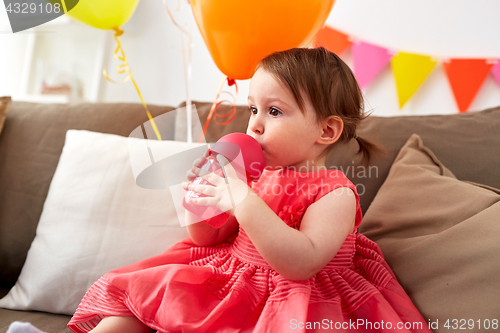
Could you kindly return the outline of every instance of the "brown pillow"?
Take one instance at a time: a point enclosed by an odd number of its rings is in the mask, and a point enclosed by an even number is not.
[[[478,111],[458,114],[382,117],[371,116],[362,122],[358,132],[359,137],[372,138],[384,146],[390,153],[386,159],[376,158],[368,168],[362,168],[359,164],[359,157],[354,157],[358,149],[358,144],[353,140],[347,145],[340,147],[327,156],[326,164],[328,168],[339,167],[353,183],[357,185],[362,209],[365,213],[380,187],[386,178],[393,161],[401,148],[414,132],[418,134],[432,151],[439,156],[442,162],[454,173],[457,178],[500,188],[500,173],[495,166],[500,165],[500,154],[496,153],[500,144],[500,107]]]
[[[51,180],[55,172],[64,143],[67,129],[79,129],[128,136],[136,127],[149,120],[141,103],[88,103],[66,104],[44,104],[20,102],[13,102],[0,137],[0,280],[0,286],[8,288],[14,285],[21,270],[31,244],[34,238],[37,225],[40,218]],[[154,117],[172,110],[172,107],[149,105],[149,110]],[[163,124],[165,132],[171,134],[161,138],[173,141],[174,122],[168,124]]]
[[[500,190],[475,183],[457,180],[451,171],[443,165],[429,148],[425,147],[420,137],[414,133],[401,149],[388,175],[364,217],[360,231],[373,240],[380,246],[388,263],[396,275],[399,281],[423,316],[433,322],[438,320],[439,327],[433,332],[447,332],[446,321],[453,328],[453,319],[458,319],[458,327],[466,321],[464,327],[475,332],[491,332],[494,318],[499,320],[500,306],[498,299],[500,292],[500,245],[498,239],[500,232]],[[486,329],[489,320],[490,330]]]
[[[1,134],[2,130],[6,116],[9,110],[11,103],[11,97],[0,97],[0,132]]]

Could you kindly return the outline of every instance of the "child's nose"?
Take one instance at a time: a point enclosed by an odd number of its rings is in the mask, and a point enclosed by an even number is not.
[[[252,133],[259,134],[263,134],[264,132],[264,126],[262,122],[259,118],[258,116],[257,116],[250,119],[249,124],[249,128]]]
[[[254,121],[253,122],[251,121],[248,127],[251,129],[249,130],[253,132],[251,133],[259,134],[263,134],[264,132],[264,127],[260,122]]]

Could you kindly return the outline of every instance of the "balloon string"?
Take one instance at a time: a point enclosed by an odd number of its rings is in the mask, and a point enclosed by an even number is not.
[[[63,9],[64,13],[67,14],[67,8],[65,2],[65,0],[62,0],[61,2]]]
[[[117,27],[113,28],[114,32],[115,30],[114,38],[117,44],[117,46],[114,52],[114,57],[123,63],[117,66],[115,70],[118,74],[128,73],[127,77],[123,81],[119,82],[114,81],[109,77],[105,68],[103,68],[103,74],[107,80],[113,83],[125,83],[130,79],[132,82],[143,105],[146,111],[148,117],[150,121],[157,138],[157,140],[162,141],[161,136],[154,120],[150,113],[148,108],[136,83],[132,75],[132,72],[127,61],[123,50],[121,46],[121,42],[119,38],[123,33],[124,31]]]
[[[164,5],[171,20],[181,31],[183,33],[191,38],[191,34],[182,26],[178,23],[177,22],[174,18],[171,11],[164,0],[163,1]],[[178,1],[178,8],[177,8],[173,11],[180,11],[180,4]]]
[[[205,137],[205,134],[209,123],[215,111],[216,105],[217,107],[216,103],[219,97],[224,81],[224,76],[221,80],[216,93],[216,97],[214,102],[211,107],[211,109],[207,118],[204,125],[202,133],[199,140],[199,143],[202,143]]]
[[[221,126],[226,125],[231,122],[234,118],[236,114],[236,104],[238,93],[238,88],[237,84],[235,80],[228,77],[223,77],[221,80],[216,93],[216,97],[208,116],[205,122],[202,133],[199,140],[199,144],[203,142],[209,123],[213,117],[216,123]],[[227,91],[221,91],[225,81],[227,81],[228,86],[235,86],[235,95]],[[232,101],[226,99],[224,100],[219,100],[221,93],[226,93],[232,97]],[[225,118],[230,116],[231,118],[224,122],[218,122],[217,119],[220,118]],[[225,114],[218,114],[217,110],[223,111],[229,109],[231,110]],[[224,103],[229,103],[229,106],[225,108],[219,107]]]
[[[190,82],[192,69],[191,62],[192,37],[190,33],[174,19],[172,12],[167,5],[166,0],[162,0],[167,11],[169,17],[175,26],[179,28],[181,35],[182,52],[184,73],[185,84],[186,98],[186,108],[187,130],[187,142],[192,144],[192,104],[190,90]],[[173,11],[180,12],[181,8],[180,2],[178,1],[177,8]],[[187,51],[186,50],[184,39],[184,35],[188,38],[188,42]]]
[[[222,100],[217,103],[216,111],[221,110],[219,111],[230,109],[229,113],[223,114],[218,114],[217,112],[214,114],[215,118],[214,120],[217,124],[222,126],[227,124],[231,122],[234,118],[236,114],[236,104],[238,93],[238,88],[237,84],[235,80],[227,77],[228,86],[233,86],[234,84],[235,90],[235,95],[227,91],[221,91],[232,97],[232,101],[228,100]],[[225,122],[220,122],[216,119],[228,117],[230,116],[232,117]],[[229,103],[228,107],[223,108],[219,106],[226,102]]]

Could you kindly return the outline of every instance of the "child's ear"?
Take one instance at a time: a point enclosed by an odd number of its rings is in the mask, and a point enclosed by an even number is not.
[[[329,145],[335,143],[340,137],[342,133],[344,125],[342,119],[337,116],[330,116],[323,120],[321,124],[322,130],[318,143],[326,144]]]

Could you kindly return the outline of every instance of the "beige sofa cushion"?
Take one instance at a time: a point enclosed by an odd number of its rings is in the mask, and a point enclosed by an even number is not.
[[[11,103],[11,98],[9,97],[0,97],[0,134],[2,131],[3,125],[7,114],[9,110]]]
[[[185,193],[180,184],[175,184],[176,177],[170,172],[166,172],[167,179],[157,179],[164,184],[168,180],[168,188],[160,189],[142,188],[136,185],[133,169],[138,167],[143,170],[150,165],[148,146],[159,161],[174,161],[184,181],[186,171],[190,169],[193,159],[179,157],[193,151],[198,151],[199,144],[166,140],[150,142],[147,147],[145,140],[82,130],[68,130],[63,150],[46,199],[36,233],[20,275],[15,285],[5,298],[0,299],[0,307],[16,310],[35,310],[69,315],[73,314],[85,293],[96,280],[107,272],[160,254],[176,243],[188,237],[187,229],[181,225],[185,211],[181,204],[181,200]]]
[[[0,308],[0,332],[6,332],[11,323],[15,321],[25,322],[29,322],[34,326],[45,332],[56,333],[73,333],[67,326],[67,324],[71,318],[71,316],[65,315],[53,314],[35,311],[20,311],[4,309]],[[0,299],[7,294],[8,290],[0,288]]]
[[[71,318],[71,316],[32,311],[19,311],[3,309],[0,309],[0,332],[7,332],[8,328],[13,321],[28,322],[44,332],[51,333],[73,333],[67,326],[67,324]]]
[[[500,145],[500,107],[484,110],[459,114],[391,117],[369,117],[361,127],[359,131],[359,136],[368,138],[373,136],[391,152],[386,160],[377,159],[372,163],[377,165],[378,174],[371,170],[371,177],[366,177],[358,168],[349,170],[346,174],[358,187],[360,194],[363,212],[365,212],[382,184],[386,178],[392,163],[401,148],[414,132],[418,134],[425,143],[454,174],[458,179],[471,181],[495,187],[500,189],[500,174],[495,166],[500,165],[500,154],[495,153]],[[334,151],[327,160],[327,165],[333,166],[338,165],[345,168],[353,165],[353,155],[358,149],[358,144],[353,142],[339,150],[336,155]]]
[[[387,177],[368,210],[360,227],[360,231],[380,245],[387,261],[400,282],[424,317],[434,322],[439,319],[439,328],[433,332],[445,332],[449,331],[444,325],[449,318],[451,328],[453,319],[466,320],[473,319],[464,326],[475,332],[492,332],[484,328],[487,320],[499,319],[500,307],[498,300],[500,293],[500,244],[497,239],[500,232],[500,190],[475,183],[458,180],[453,174],[422,141],[416,133],[408,140],[399,153]]]
[[[148,120],[145,110],[141,104],[121,103],[97,104],[88,103],[70,104],[42,104],[19,102],[13,102],[0,137],[0,185],[0,202],[3,206],[0,210],[0,263],[0,286],[10,288],[16,281],[24,262],[42,212],[43,205],[63,147],[67,129],[80,129],[127,136],[138,126]],[[149,109],[153,117],[172,110],[172,107],[150,105]],[[162,138],[171,141],[174,137],[174,122],[171,123],[171,136]]]

